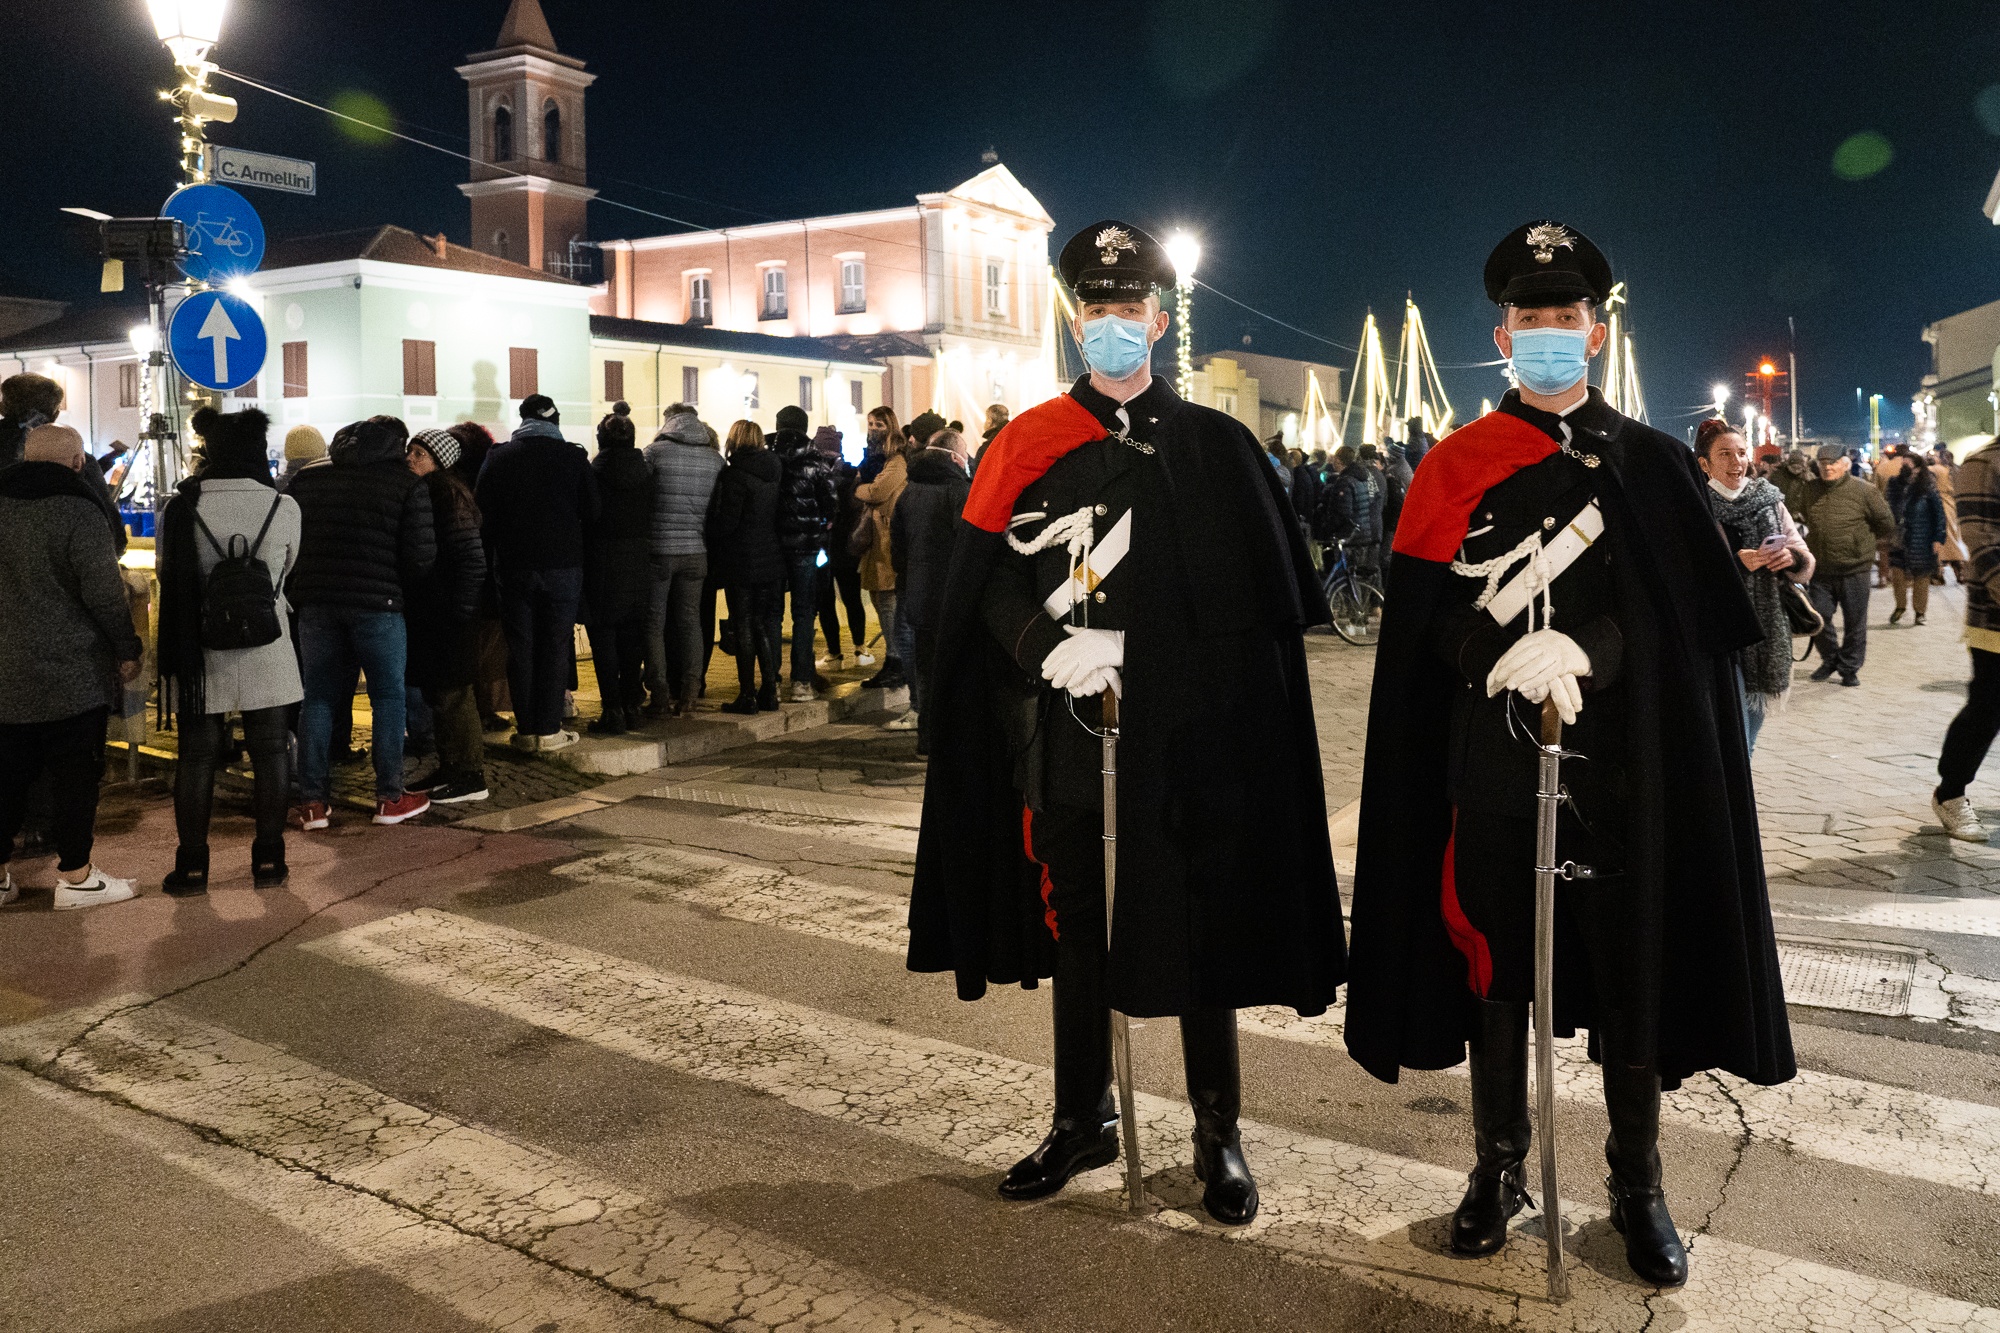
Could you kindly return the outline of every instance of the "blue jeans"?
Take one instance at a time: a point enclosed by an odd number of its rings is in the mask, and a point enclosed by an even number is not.
[[[502,622],[508,648],[508,676],[517,732],[534,736],[551,736],[562,729],[564,694],[569,681],[576,617],[582,589],[582,569],[500,571],[498,579]]]
[[[813,681],[817,678],[815,645],[819,584],[817,561],[818,554],[817,550],[804,553],[787,553],[785,591],[790,594],[792,639],[791,652],[791,679],[794,684]]]
[[[406,702],[407,630],[401,611],[370,611],[310,604],[299,611],[299,631],[304,693],[300,719],[300,791],[303,802],[328,802],[330,795],[329,750],[335,715],[349,711],[359,675],[365,674],[372,713],[371,749],[378,800],[394,800],[402,795]]]

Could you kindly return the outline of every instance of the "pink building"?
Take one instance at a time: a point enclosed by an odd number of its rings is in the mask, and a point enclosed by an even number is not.
[[[999,402],[1015,412],[1055,394],[1048,237],[1054,223],[1006,167],[995,163],[951,191],[917,196],[913,204],[870,212],[604,242],[606,282],[594,313],[782,336],[827,337],[888,360],[887,403],[906,419],[928,408],[975,425],[988,404]],[[929,356],[907,356],[911,337],[921,342]],[[873,338],[882,334],[908,335],[892,341]]]

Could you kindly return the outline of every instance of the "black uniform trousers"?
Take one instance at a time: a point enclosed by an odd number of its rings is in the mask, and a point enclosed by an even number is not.
[[[1106,934],[1103,817],[1100,809],[1055,805],[1042,813],[1024,810],[1024,851],[1040,871],[1045,920],[1058,944],[1054,977],[1056,1121],[1073,1125],[1108,1122],[1112,1117],[1110,1023],[1105,981],[1108,947]],[[1232,1121],[1239,1070],[1234,1009],[1203,1009],[1180,1016],[1187,1088],[1198,1109],[1215,1103],[1215,1094],[1222,1093]]]

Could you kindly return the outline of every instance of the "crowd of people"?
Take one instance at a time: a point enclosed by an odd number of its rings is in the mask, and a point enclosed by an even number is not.
[[[1433,441],[1416,418],[1403,423],[1404,439],[1390,439],[1383,444],[1342,445],[1333,450],[1287,447],[1280,435],[1265,442],[1266,453],[1314,551],[1345,543],[1351,564],[1361,573],[1378,574],[1388,560],[1401,510],[1416,468]]]
[[[264,413],[196,411],[191,473],[163,508],[156,541],[158,710],[179,739],[174,791],[178,848],[162,889],[176,896],[206,891],[215,776],[246,753],[253,779],[252,878],[261,887],[286,882],[286,824],[314,832],[332,825],[334,768],[365,757],[353,744],[353,697],[366,679],[376,824],[397,825],[437,805],[487,800],[485,737],[511,726],[513,747],[538,754],[575,745],[576,625],[585,627],[603,710],[588,728],[601,736],[696,712],[717,640],[735,657],[739,690],[721,711],[748,715],[817,699],[831,684],[823,669],[876,666],[864,591],[887,643],[868,687],[910,688],[913,708],[887,726],[920,732],[920,709],[954,532],[974,464],[964,428],[927,412],[905,427],[886,406],[870,412],[863,461],[845,461],[840,433],[787,406],[770,433],[740,419],[720,439],[689,404],[670,405],[649,445],[622,402],[596,428],[594,453],[566,439],[554,401],[535,394],[518,404],[519,426],[503,441],[473,422],[414,432],[390,415],[350,423],[328,442],[310,425],[290,430],[275,470]],[[146,659],[119,560],[126,532],[97,464],[59,415],[63,391],[50,379],[20,374],[1,387],[0,469],[0,744],[0,903],[19,892],[5,868],[32,801],[45,798],[61,908],[123,900],[135,891],[90,861],[108,723]],[[425,776],[405,781],[408,754],[436,756]],[[789,688],[780,659],[790,599]],[[988,441],[1007,421],[997,406],[984,424]]]

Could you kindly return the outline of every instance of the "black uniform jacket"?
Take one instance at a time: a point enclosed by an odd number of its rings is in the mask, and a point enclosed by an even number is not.
[[[1613,412],[1593,389],[1588,402],[1565,417],[1580,447],[1604,460],[1594,473],[1619,634],[1617,699],[1583,703],[1617,719],[1623,753],[1622,833],[1636,916],[1619,924],[1628,957],[1618,981],[1625,1007],[1651,1026],[1662,1077],[1669,1088],[1694,1071],[1719,1067],[1758,1083],[1782,1082],[1795,1071],[1771,922],[1733,652],[1760,637],[1755,618],[1700,489],[1692,454],[1682,443]],[[1462,606],[1464,577],[1450,571],[1487,494],[1558,452],[1559,418],[1525,406],[1511,392],[1500,408],[1441,441],[1417,470],[1399,525],[1371,699],[1353,912],[1346,1043],[1368,1071],[1393,1083],[1401,1067],[1436,1069],[1462,1061],[1474,1009],[1463,960],[1449,942],[1443,916],[1442,871],[1453,819],[1449,753],[1455,702],[1476,684],[1435,650],[1440,622]],[[1557,972],[1557,1026],[1595,1027],[1590,989]],[[1523,628],[1518,623],[1485,650],[1492,657]]]
[[[1102,503],[1101,537],[1128,507],[1133,516],[1131,552],[1088,605],[1097,627],[1125,629],[1118,810],[1118,885],[1109,975],[1111,1005],[1134,1016],[1172,1015],[1199,1008],[1282,1004],[1315,1015],[1331,1004],[1344,971],[1344,944],[1301,630],[1328,617],[1302,538],[1253,436],[1230,417],[1186,403],[1159,378],[1124,410],[1080,380],[1069,394],[1020,415],[989,446],[964,511],[949,576],[941,638],[926,713],[935,727],[911,907],[910,968],[955,971],[961,998],[978,999],[989,982],[1032,985],[1052,971],[1053,944],[1022,835],[1029,805],[1080,805],[1096,785],[1099,749],[1039,675],[1041,661],[1063,632],[1038,604],[1067,574],[1067,555],[1018,556],[1003,535],[1018,510],[1063,515]]]

